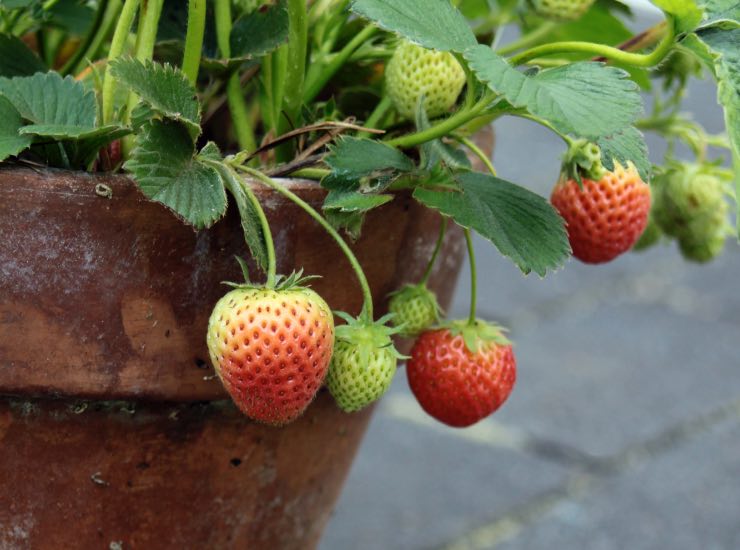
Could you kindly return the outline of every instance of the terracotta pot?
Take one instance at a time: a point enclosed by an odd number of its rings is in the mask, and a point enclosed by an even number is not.
[[[226,288],[219,283],[241,277],[233,255],[247,255],[237,217],[233,213],[208,231],[194,233],[163,207],[146,200],[126,177],[0,168],[0,395],[0,480],[0,548],[271,548],[312,548],[318,541],[370,417],[370,412],[350,415],[338,411],[324,391],[301,420],[282,430],[254,424],[234,411],[209,365],[204,336],[209,312]],[[440,218],[404,195],[368,216],[361,238],[353,247],[368,276],[380,311],[387,292],[420,277],[437,235]],[[324,276],[312,284],[333,308],[357,313],[361,305],[360,291],[347,261],[330,238],[296,206],[255,184],[274,231],[281,273],[302,267],[308,273]],[[452,230],[430,282],[445,306],[450,299],[463,254],[460,231]],[[313,182],[293,181],[292,190],[317,207],[325,193]],[[102,184],[112,190],[112,199],[96,194]]]

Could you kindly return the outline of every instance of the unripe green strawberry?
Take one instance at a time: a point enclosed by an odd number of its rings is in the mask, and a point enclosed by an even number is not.
[[[216,304],[209,321],[207,340],[211,360],[219,378],[239,409],[252,419],[271,425],[283,425],[299,417],[314,398],[326,376],[334,344],[334,329],[332,313],[325,301],[313,290],[298,286],[295,278],[289,278],[286,287],[272,289],[242,285],[227,294]]]
[[[400,356],[393,345],[391,336],[395,331],[382,324],[386,318],[371,324],[337,313],[347,321],[347,325],[341,325],[336,328],[336,343],[327,378],[327,385],[338,406],[346,412],[358,411],[379,399],[389,388],[396,371],[397,360]]]
[[[531,0],[532,6],[536,14],[543,18],[558,22],[563,22],[574,21],[581,18],[590,8],[594,4],[595,0]]]
[[[679,248],[683,257],[687,260],[699,263],[707,263],[720,255],[724,248],[726,239],[725,233],[722,231],[708,237],[701,239],[691,236],[686,236],[679,239]]]
[[[414,337],[434,324],[439,320],[440,308],[435,295],[424,284],[418,285],[407,285],[392,294],[389,303],[389,312],[393,314],[392,323],[399,328],[399,334],[404,337]]]
[[[387,92],[400,116],[414,120],[420,98],[424,95],[424,108],[430,118],[441,116],[450,110],[455,104],[466,82],[466,76],[463,68],[451,53],[430,50],[404,40],[398,46],[386,67],[386,76]]]
[[[697,240],[704,240],[705,236],[714,233],[713,227],[724,224],[728,208],[724,197],[725,191],[724,184],[717,177],[701,172],[701,166],[697,165],[682,164],[656,179],[656,201],[654,212],[656,221],[667,235],[678,238],[690,237],[697,233],[701,235]]]
[[[660,241],[663,236],[663,233],[660,227],[655,221],[653,215],[651,214],[648,219],[648,223],[643,233],[633,247],[632,250],[636,252],[640,252],[649,249]]]

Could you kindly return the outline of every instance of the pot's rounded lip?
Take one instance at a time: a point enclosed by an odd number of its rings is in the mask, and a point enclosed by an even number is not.
[[[67,175],[77,178],[81,176],[104,180],[119,180],[136,185],[135,181],[130,175],[120,172],[92,172],[80,170],[71,170],[59,168],[47,167],[39,167],[22,164],[4,164],[0,163],[0,176],[6,172],[28,172],[33,174],[58,178],[58,177]],[[319,181],[305,178],[297,178],[280,176],[271,178],[292,190],[310,190],[323,189]],[[261,183],[256,179],[242,174],[243,179],[250,182],[254,188],[269,190],[267,186]]]

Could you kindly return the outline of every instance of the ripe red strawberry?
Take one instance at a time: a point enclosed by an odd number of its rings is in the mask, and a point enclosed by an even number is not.
[[[598,180],[582,178],[583,189],[573,178],[563,177],[554,188],[551,198],[551,202],[567,222],[568,235],[574,256],[584,262],[593,264],[608,262],[632,248],[647,226],[651,200],[650,187],[642,181],[636,169],[631,163],[625,168],[616,163],[613,171],[604,171]]]
[[[423,332],[416,341],[407,364],[407,376],[412,391],[424,410],[439,421],[454,427],[467,427],[481,420],[500,408],[512,391],[516,378],[516,363],[511,343],[504,337],[498,327],[479,321],[471,327],[466,320],[450,323],[447,327]]]
[[[297,277],[291,277],[281,285],[274,289],[242,285],[225,295],[216,305],[209,320],[207,341],[211,359],[217,374],[236,405],[250,418],[271,425],[283,425],[299,417],[315,397],[327,373],[334,342],[334,327],[332,313],[325,301],[315,291],[297,285]]]

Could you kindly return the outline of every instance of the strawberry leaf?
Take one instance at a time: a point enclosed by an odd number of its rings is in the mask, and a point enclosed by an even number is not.
[[[650,182],[652,166],[648,158],[647,146],[642,133],[634,127],[631,126],[613,135],[600,138],[596,143],[600,146],[602,157],[602,163],[605,168],[609,170],[614,170],[614,160],[625,166],[629,162],[633,162],[644,182]]]
[[[338,176],[354,178],[374,175],[390,171],[410,172],[415,168],[411,159],[398,150],[380,142],[362,138],[344,137],[332,149],[330,154],[325,158],[326,163],[331,167],[334,174]]]
[[[615,133],[629,126],[642,111],[642,104],[637,85],[627,78],[627,74],[624,70],[593,62],[580,62],[552,69],[544,70],[532,76],[525,75],[514,68],[488,46],[480,45],[467,50],[464,55],[476,75],[493,91],[502,96],[515,108],[524,108],[530,113],[551,123],[560,132],[586,138],[596,138]]]
[[[258,211],[259,205],[258,201],[248,184],[243,184],[231,170],[219,162],[218,170],[227,188],[233,197],[239,210],[244,237],[252,256],[260,269],[266,272],[268,264],[268,254],[264,231],[263,231]],[[209,143],[201,152],[200,157],[213,160],[212,149],[216,146]]]
[[[740,21],[740,1],[736,0],[710,0],[703,2],[705,15],[703,25],[708,25],[717,22]]]
[[[49,71],[47,67],[33,51],[21,40],[14,36],[6,34],[0,34],[0,76],[6,77],[25,76],[29,76],[39,72],[44,72]]]
[[[59,135],[71,137],[84,131],[92,131],[96,128],[97,108],[94,93],[85,89],[84,85],[69,77],[63,78],[56,72],[38,73],[32,76],[8,78],[0,78],[0,94],[6,97],[25,120],[33,124],[55,126]]]
[[[289,32],[289,18],[286,0],[280,0],[265,9],[258,9],[237,19],[232,28],[230,39],[231,53],[232,57],[245,59],[263,56],[273,51],[288,40]]]
[[[463,15],[447,0],[354,0],[351,5],[351,11],[376,23],[382,28],[398,34],[411,41],[427,48],[443,51],[451,51],[462,52],[478,43]]]
[[[197,229],[209,227],[224,215],[227,205],[226,195],[221,176],[214,167],[198,160],[195,156],[195,148],[188,128],[179,122],[170,120],[160,121],[155,120],[144,126],[136,139],[136,146],[125,166],[135,179],[142,191],[147,197],[168,207]]]
[[[676,32],[686,32],[694,30],[702,19],[703,13],[694,0],[652,0],[650,1],[663,11],[674,16],[676,24]]]
[[[418,187],[414,192],[414,197],[425,205],[438,210],[443,214],[452,218],[460,225],[474,230],[493,243],[505,257],[509,257],[526,275],[532,271],[544,276],[547,272],[562,265],[571,252],[563,220],[546,199],[520,186],[490,175],[471,172],[457,175],[457,180],[460,185],[460,191],[439,191]]]
[[[10,156],[16,155],[31,145],[32,140],[30,136],[19,135],[19,130],[24,124],[21,116],[12,104],[5,97],[0,96],[0,162]]]
[[[119,58],[111,62],[110,68],[114,77],[128,87],[139,96],[142,101],[149,105],[154,112],[166,118],[182,122],[189,129],[191,136],[196,137],[200,134],[200,108],[195,90],[181,71],[167,64],[163,65],[149,61],[143,63],[137,60],[129,58],[123,59]]]

